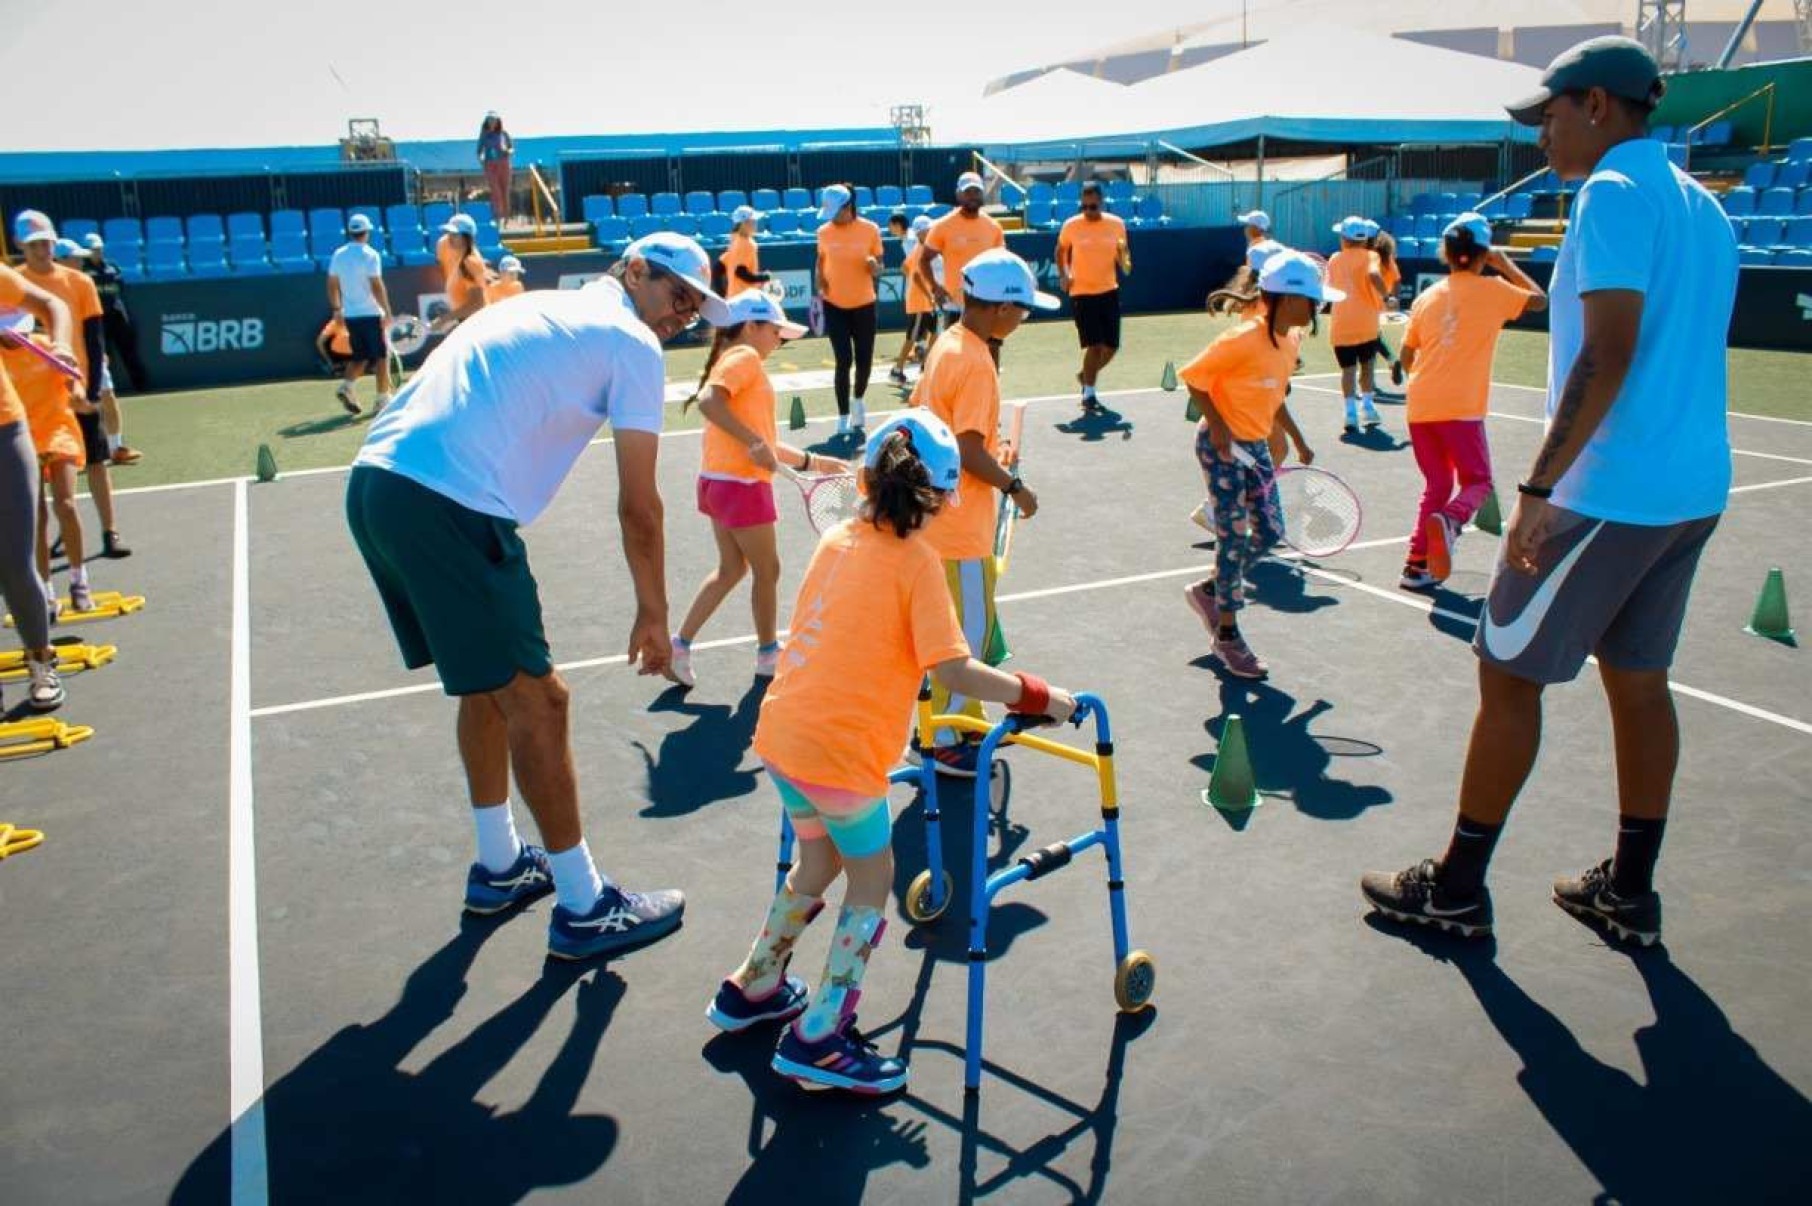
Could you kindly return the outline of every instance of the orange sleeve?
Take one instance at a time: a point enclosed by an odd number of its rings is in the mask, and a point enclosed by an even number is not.
[[[916,572],[906,587],[908,594],[906,602],[916,665],[926,669],[954,658],[971,656],[971,652],[961,628],[941,562],[934,555],[921,558]]]
[[[80,300],[76,306],[72,307],[72,317],[78,329],[87,319],[103,318],[103,311],[99,301],[98,291],[92,280],[84,273],[73,270],[77,282],[77,293]]]
[[[945,230],[945,219],[940,219],[931,226],[922,240],[922,245],[940,254],[944,253],[945,248],[942,236]]]
[[[1402,342],[1402,348],[1406,350],[1413,347],[1420,347],[1422,342],[1422,329],[1426,322],[1425,315],[1430,303],[1430,299],[1436,295],[1432,290],[1425,293],[1412,304],[1409,319]]]
[[[1498,287],[1497,293],[1502,305],[1502,321],[1508,323],[1518,318],[1525,312],[1528,303],[1533,295],[1501,277],[1493,278]]]
[[[1065,221],[1061,227],[1057,243],[1058,250],[1069,249],[1072,245],[1072,223],[1076,220],[1072,218]]]
[[[1219,337],[1180,370],[1179,377],[1186,384],[1201,393],[1212,394],[1213,384],[1231,364],[1229,332]]]
[[[11,307],[19,307],[26,298],[26,279],[10,266],[0,264],[0,305]]]
[[[961,367],[962,376],[957,382],[951,383],[952,415],[949,426],[954,433],[974,432],[989,440],[998,419],[987,384],[971,364],[963,363]]]
[[[879,226],[871,225],[870,250],[869,254],[878,259],[884,256],[884,246]]]
[[[717,386],[733,397],[749,388],[761,371],[759,360],[745,348],[732,348],[724,354],[713,367],[707,379],[707,386]]]

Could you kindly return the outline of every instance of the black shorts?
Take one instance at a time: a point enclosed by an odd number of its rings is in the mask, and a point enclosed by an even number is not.
[[[936,316],[934,312],[928,311],[908,315],[905,333],[907,339],[915,343],[927,341],[935,336],[936,328]]]
[[[1381,346],[1378,338],[1363,343],[1333,347],[1337,365],[1341,368],[1355,367],[1369,362],[1381,355]]]
[[[370,363],[375,363],[386,359],[387,352],[383,322],[379,316],[364,317],[347,317],[345,322],[351,354],[350,360]]]
[[[83,436],[86,458],[84,464],[88,466],[107,464],[110,460],[111,454],[97,403],[97,410],[93,413],[77,413],[76,417]]]
[[[1071,297],[1072,314],[1078,333],[1079,347],[1103,346],[1116,349],[1120,346],[1120,333],[1121,319],[1119,293],[1117,289],[1103,293]]]

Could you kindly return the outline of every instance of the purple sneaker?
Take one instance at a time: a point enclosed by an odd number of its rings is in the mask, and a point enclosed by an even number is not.
[[[728,979],[723,982],[706,1012],[707,1020],[724,1032],[737,1033],[767,1021],[789,1021],[803,1013],[809,1003],[809,988],[801,978],[788,975],[774,990],[759,998],[750,998],[739,985]]]
[[[1218,640],[1219,614],[1218,599],[1210,579],[1199,583],[1191,584],[1185,588],[1185,600],[1201,620],[1211,636]]]
[[[855,1027],[855,1016],[845,1019],[839,1029],[821,1040],[808,1041],[800,1036],[796,1025],[787,1026],[770,1065],[776,1072],[795,1081],[808,1090],[835,1088],[858,1093],[876,1095],[897,1091],[906,1085],[908,1068],[901,1060],[880,1056],[874,1045],[866,1040]]]
[[[1228,639],[1217,639],[1214,644],[1214,653],[1221,660],[1227,671],[1237,677],[1249,679],[1259,679],[1268,676],[1268,665],[1251,650],[1241,635]]]

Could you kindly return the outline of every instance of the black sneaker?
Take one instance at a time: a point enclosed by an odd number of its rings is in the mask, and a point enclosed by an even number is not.
[[[1620,897],[1611,887],[1611,860],[1607,859],[1576,878],[1557,879],[1553,886],[1553,900],[1561,907],[1578,918],[1600,925],[1618,938],[1648,947],[1660,940],[1662,917],[1659,895],[1653,891],[1634,897]]]
[[[1491,936],[1493,927],[1493,913],[1489,890],[1481,886],[1475,898],[1463,899],[1448,894],[1440,885],[1438,867],[1434,860],[1424,860],[1418,864],[1395,874],[1368,872],[1361,877],[1361,893],[1372,907],[1394,921],[1435,926],[1468,938]]]
[[[102,531],[102,556],[111,559],[121,559],[131,556],[132,550],[123,544],[117,531]]]

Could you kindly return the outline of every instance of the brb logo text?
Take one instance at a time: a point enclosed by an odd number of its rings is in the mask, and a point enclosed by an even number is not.
[[[167,356],[197,355],[229,351],[248,351],[262,348],[264,341],[264,324],[262,318],[214,319],[199,319],[191,314],[162,315],[160,334],[160,351]]]

